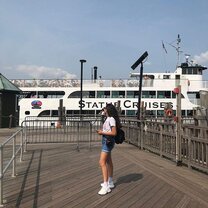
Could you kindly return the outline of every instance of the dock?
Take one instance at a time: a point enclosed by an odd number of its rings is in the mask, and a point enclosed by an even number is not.
[[[191,170],[184,166],[180,167],[176,165],[173,161],[167,160],[147,151],[141,150],[133,145],[125,143],[120,145],[116,145],[112,153],[114,165],[114,178],[115,188],[108,194],[104,196],[97,195],[102,179],[101,170],[99,166],[99,158],[101,146],[100,142],[94,142],[90,150],[85,143],[81,143],[78,152],[75,144],[72,143],[68,144],[29,144],[21,162],[17,162],[16,177],[11,177],[11,170],[7,172],[4,179],[4,207],[15,207],[28,208],[32,207],[45,208],[53,207],[60,208],[66,207],[70,208],[74,207],[85,208],[119,207],[154,208],[169,208],[173,207],[182,208],[193,208],[197,207],[204,208],[208,207],[208,175],[195,170]]]

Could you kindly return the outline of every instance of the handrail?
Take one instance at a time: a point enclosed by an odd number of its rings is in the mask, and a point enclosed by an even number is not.
[[[16,158],[19,152],[20,152],[20,162],[22,161],[24,149],[24,144],[26,140],[26,136],[24,140],[23,134],[24,134],[23,128],[22,128],[18,130],[4,142],[1,144],[0,145],[0,207],[3,206],[3,184],[4,176],[6,172],[11,165],[12,163],[12,177],[15,177],[16,175]],[[4,148],[11,140],[12,142],[12,156],[4,167],[3,168],[4,154],[3,155]],[[20,133],[20,143],[19,148],[16,149],[16,141],[17,137]]]

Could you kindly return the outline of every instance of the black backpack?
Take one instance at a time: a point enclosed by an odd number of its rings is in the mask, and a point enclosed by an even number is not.
[[[117,144],[122,144],[125,139],[125,133],[121,128],[117,128],[117,135],[114,137],[116,145]]]

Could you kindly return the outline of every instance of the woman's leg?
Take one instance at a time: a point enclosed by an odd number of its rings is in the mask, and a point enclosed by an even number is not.
[[[113,164],[112,160],[111,151],[108,155],[107,161],[108,169],[108,177],[111,177],[112,179],[113,175]]]
[[[100,160],[99,163],[101,167],[103,176],[103,181],[106,182],[108,181],[108,169],[107,164],[108,154],[110,153],[105,152],[101,152],[100,156]]]

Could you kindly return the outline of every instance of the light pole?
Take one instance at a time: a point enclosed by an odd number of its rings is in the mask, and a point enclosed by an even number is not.
[[[134,70],[139,64],[141,64],[140,73],[139,89],[138,94],[138,106],[137,119],[140,120],[140,110],[142,91],[142,87],[143,71],[143,63],[144,59],[148,56],[148,54],[146,50],[143,55],[130,67]]]
[[[80,87],[80,119],[82,115],[82,104],[83,90],[83,63],[84,63],[87,61],[83,59],[81,61],[80,59],[81,65],[81,75],[80,82],[81,80]]]

